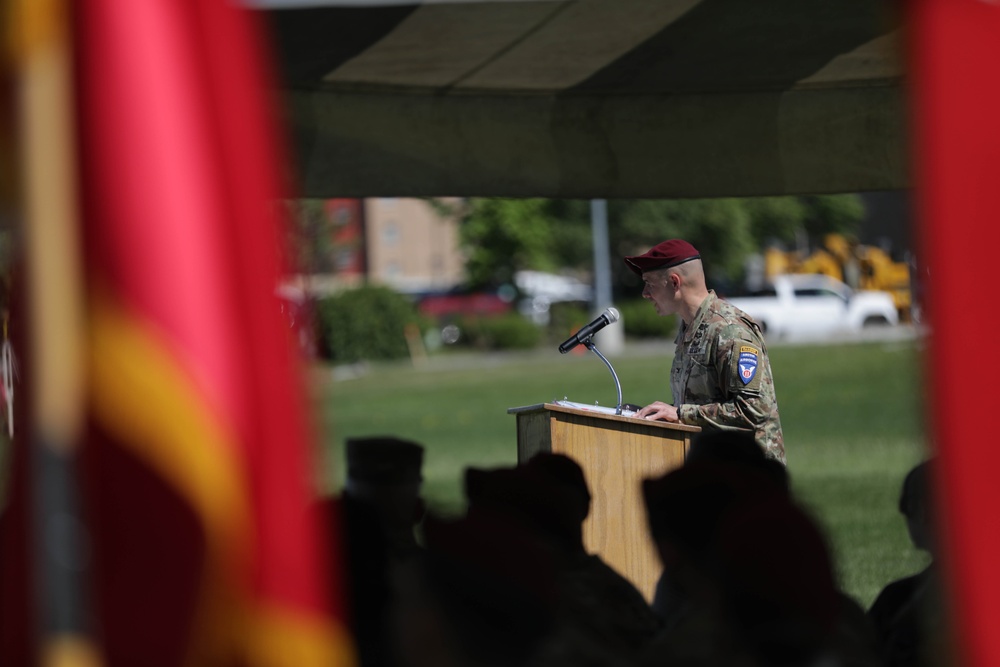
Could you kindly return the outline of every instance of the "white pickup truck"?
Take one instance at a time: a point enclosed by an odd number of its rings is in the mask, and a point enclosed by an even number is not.
[[[792,338],[802,336],[817,336],[832,333],[857,331],[865,327],[898,324],[898,314],[890,293],[878,291],[855,291],[845,284],[827,276],[816,274],[790,274],[775,277],[765,289],[757,291],[751,296],[726,298],[728,301],[754,318],[768,337]]]

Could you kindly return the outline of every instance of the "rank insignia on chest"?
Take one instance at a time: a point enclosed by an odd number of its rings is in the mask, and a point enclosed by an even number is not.
[[[745,385],[749,384],[755,376],[758,368],[759,356],[759,352],[755,347],[743,345],[741,346],[738,361],[738,375],[740,380]]]

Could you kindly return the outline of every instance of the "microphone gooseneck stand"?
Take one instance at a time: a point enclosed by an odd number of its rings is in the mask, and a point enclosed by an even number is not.
[[[617,390],[617,398],[616,415],[622,415],[622,391],[619,379],[613,367],[606,357],[599,351],[593,342],[592,336],[581,342],[585,347],[595,353],[604,363],[610,371],[614,379]]]

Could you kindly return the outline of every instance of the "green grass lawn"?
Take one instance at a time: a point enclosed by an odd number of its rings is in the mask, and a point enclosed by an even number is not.
[[[911,546],[896,503],[904,474],[927,454],[922,418],[923,356],[919,341],[818,346],[772,346],[770,353],[782,419],[790,475],[796,496],[813,512],[830,541],[843,588],[866,608],[886,582],[921,569],[927,558]],[[614,406],[618,397],[609,371],[595,355],[561,355],[554,350],[511,355],[440,355],[418,368],[410,364],[371,365],[360,378],[338,380],[330,367],[313,368],[317,424],[326,464],[319,481],[328,490],[339,488],[343,475],[343,442],[347,437],[390,434],[419,441],[426,446],[424,494],[431,506],[448,513],[462,508],[461,472],[467,466],[513,465],[516,461],[515,417],[506,413],[508,407],[529,405],[561,398]],[[673,345],[666,341],[658,351],[627,352],[611,360],[621,380],[624,401],[641,404],[670,399],[668,375]]]

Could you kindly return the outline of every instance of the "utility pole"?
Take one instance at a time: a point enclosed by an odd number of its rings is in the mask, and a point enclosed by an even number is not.
[[[607,213],[607,200],[594,198],[591,202],[591,215],[594,258],[594,317],[612,305],[611,271]],[[620,322],[604,329],[594,337],[604,352],[611,355],[618,354],[624,349],[624,323]]]

